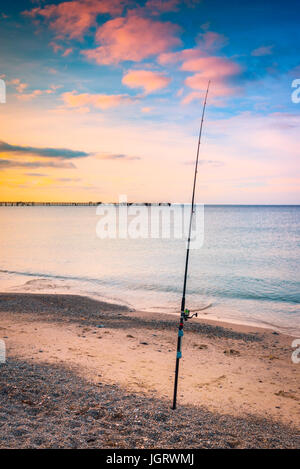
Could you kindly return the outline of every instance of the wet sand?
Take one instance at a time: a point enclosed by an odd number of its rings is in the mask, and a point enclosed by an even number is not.
[[[300,447],[300,366],[291,361],[292,337],[265,329],[194,319],[186,324],[183,342],[183,358],[181,362],[177,412],[171,411],[177,334],[177,317],[137,312],[122,306],[95,301],[85,297],[69,295],[17,294],[0,294],[0,338],[6,341],[8,362],[0,367],[2,408],[0,418],[1,430],[0,447],[167,447],[172,448],[195,447]]]

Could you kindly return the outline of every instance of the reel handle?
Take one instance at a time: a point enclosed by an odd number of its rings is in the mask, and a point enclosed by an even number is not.
[[[184,320],[187,321],[188,319],[192,319],[194,317],[198,317],[198,313],[197,312],[191,315],[190,314],[190,310],[186,309],[185,309],[184,314]]]

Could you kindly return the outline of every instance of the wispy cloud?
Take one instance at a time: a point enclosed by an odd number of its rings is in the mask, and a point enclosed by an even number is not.
[[[150,106],[146,106],[141,108],[141,112],[146,113],[146,114],[151,112],[153,109],[154,108]]]
[[[45,90],[39,89],[33,90],[33,91],[29,93],[25,93],[18,95],[18,99],[22,101],[29,101],[40,96],[51,95],[61,86],[51,85],[49,89],[43,89]]]
[[[148,0],[145,5],[145,8],[149,10],[152,14],[158,15],[162,13],[178,11],[179,3],[180,5],[180,0]]]
[[[241,72],[241,67],[234,62],[226,58],[220,57],[199,57],[201,58],[192,59],[185,61],[182,65],[181,69],[187,71],[198,72],[193,75],[186,78],[185,83],[186,85],[194,90],[200,91],[203,93],[207,86],[208,80],[213,80],[211,91],[211,96],[216,97],[230,96],[236,93],[237,89],[231,84],[229,79],[237,75]],[[187,103],[190,98],[190,101],[197,97],[197,93],[192,93],[182,102]]]
[[[207,57],[218,50],[220,50],[229,40],[222,34],[217,33],[213,31],[207,31],[202,33],[197,36],[197,44],[194,48],[184,49],[174,52],[167,52],[160,54],[158,58],[158,62],[163,65],[169,64],[184,63],[189,60],[198,59],[203,57]]]
[[[67,48],[62,55],[64,56],[62,57],[67,57],[69,55],[73,52],[73,48]]]
[[[261,56],[272,55],[273,51],[273,45],[269,45],[271,46],[262,46],[252,51],[251,54],[253,56]]]
[[[203,0],[148,0],[145,4],[145,6],[140,8],[154,15],[158,15],[169,12],[178,12],[181,7],[185,7],[192,8],[196,6],[196,4],[201,2]]]
[[[81,178],[73,178],[67,177],[63,177],[61,178],[56,178],[56,181],[63,182],[76,182],[81,181]]]
[[[123,104],[128,104],[136,102],[139,99],[136,97],[132,97],[127,94],[118,94],[114,95],[102,94],[95,94],[85,93],[77,94],[75,90],[71,92],[67,92],[62,94],[62,98],[64,102],[68,107],[73,108],[85,108],[88,106],[92,106],[104,110],[111,108],[116,107]]]
[[[15,159],[16,160],[1,159],[0,157],[0,169],[19,168],[29,168],[33,169],[38,168],[55,168],[74,169],[75,165],[71,162],[57,161],[23,161]]]
[[[49,47],[50,46],[52,47],[54,52],[57,53],[58,51],[63,49],[63,46],[60,44],[55,43],[57,42],[52,41],[49,43]]]
[[[223,166],[224,164],[224,162],[219,160],[214,160],[203,159],[199,160],[199,165],[207,165],[215,167]],[[187,161],[183,164],[190,165],[195,165],[195,161],[193,160],[189,161]]]
[[[141,158],[137,156],[132,156],[124,154],[103,154],[98,156],[100,157],[98,158],[105,160],[140,160]]]
[[[185,60],[180,68],[185,71],[198,72],[209,77],[214,78],[221,76],[224,77],[233,75],[238,73],[241,71],[241,67],[236,63],[231,60],[224,57],[217,57],[212,56],[208,57],[202,57]]]
[[[171,82],[171,78],[161,73],[144,70],[130,70],[123,76],[122,83],[131,88],[144,88],[145,92],[149,93],[165,88]]]
[[[63,148],[45,148],[25,146],[15,145],[11,145],[5,142],[0,141],[0,154],[4,154],[11,153],[24,155],[24,154],[50,158],[66,159],[70,159],[86,157],[90,156],[92,154],[83,151],[79,151]]]
[[[22,81],[18,78],[15,78],[7,82],[8,85],[13,85],[16,89],[18,93],[23,93],[28,86],[28,84],[26,83],[20,82]]]

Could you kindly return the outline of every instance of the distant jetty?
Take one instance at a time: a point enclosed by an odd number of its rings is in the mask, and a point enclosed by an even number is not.
[[[148,202],[142,203],[129,202],[113,203],[93,202],[31,202],[17,201],[15,202],[0,202],[0,206],[97,206],[102,204],[105,205],[116,205],[129,206],[133,205],[138,206],[171,206],[171,202],[149,203]]]

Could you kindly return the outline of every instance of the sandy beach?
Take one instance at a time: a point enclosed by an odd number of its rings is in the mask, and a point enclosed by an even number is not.
[[[57,447],[80,448],[90,447],[101,448],[219,448],[300,448],[300,365],[292,363],[292,337],[271,330],[216,322],[210,320],[196,319],[186,323],[179,381],[178,410],[171,411],[177,334],[177,316],[142,313],[120,306],[73,295],[54,295],[2,293],[0,297],[0,339],[4,340],[7,348],[7,362],[1,365],[0,382],[1,403],[0,416],[1,433],[0,448],[53,448]]]

